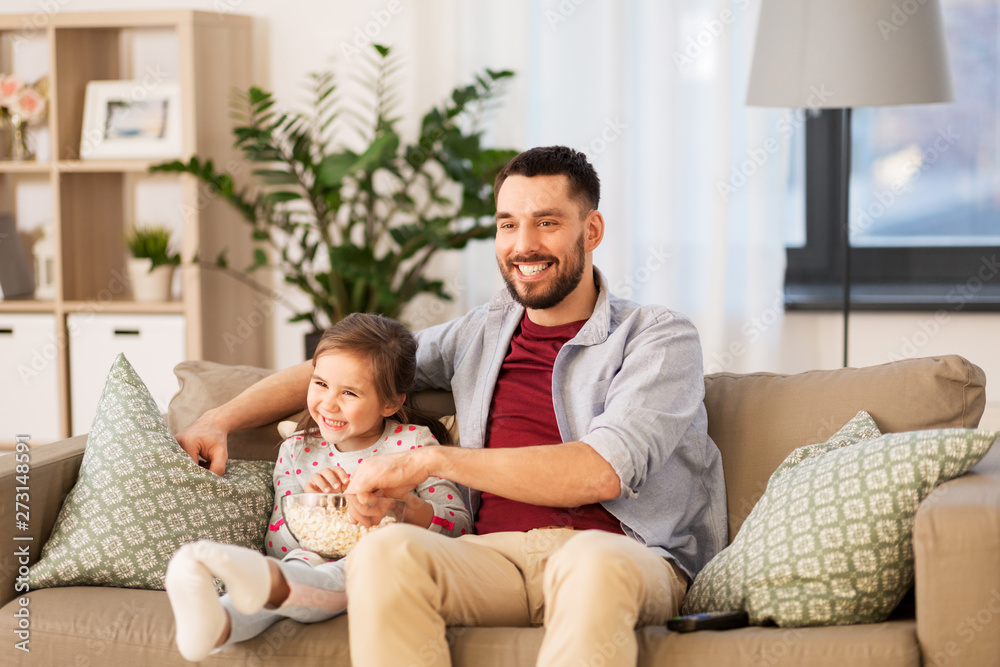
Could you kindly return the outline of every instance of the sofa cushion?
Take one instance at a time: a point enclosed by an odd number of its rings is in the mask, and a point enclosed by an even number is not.
[[[776,483],[776,480],[793,470],[801,463],[812,457],[821,455],[843,447],[878,438],[883,435],[870,415],[866,411],[861,411],[825,442],[818,444],[804,446],[796,449],[777,467],[770,477],[768,487]]]
[[[181,362],[175,366],[174,372],[179,384],[179,389],[168,405],[167,425],[174,434],[190,425],[207,410],[219,406],[235,397],[247,388],[275,371],[243,365],[229,365],[200,360]],[[281,439],[276,428],[279,422],[275,421],[266,425],[234,432],[228,435],[229,454],[233,458],[274,462]]]
[[[752,627],[723,631],[705,631],[685,633],[670,632],[661,626],[648,626],[639,630],[639,654],[638,667],[711,667],[732,666],[765,667],[917,667],[921,665],[920,648],[916,641],[913,620],[895,620],[882,623],[850,626],[797,628],[791,629]]]
[[[713,559],[696,578],[683,604],[684,613],[745,608],[753,625],[772,623],[785,627],[878,622],[887,618],[913,583],[912,525],[918,505],[936,485],[965,473],[983,457],[1000,433],[962,429],[929,430],[890,434],[844,446],[845,442],[874,427],[868,415],[862,411],[824,446],[794,452],[772,476],[763,495],[732,544]]]
[[[167,562],[179,545],[199,539],[211,539],[261,550],[273,499],[273,464],[253,461],[233,461],[222,478],[196,465],[171,436],[149,392],[123,355],[119,355],[111,370],[100,399],[75,486],[67,496],[40,559],[30,570],[29,581],[31,589],[55,586],[94,585],[162,589]]]
[[[0,663],[9,666],[138,666],[143,667],[192,666],[178,652],[175,642],[175,623],[167,595],[162,591],[75,586],[34,591],[27,595],[31,616],[30,653],[10,649],[13,639],[0,648]],[[207,667],[228,665],[261,666],[283,665],[337,667],[350,667],[346,615],[320,623],[304,624],[284,619],[254,638],[234,645],[221,652],[212,654],[197,664]],[[16,600],[3,607],[0,629],[12,638],[11,629]]]
[[[985,406],[985,375],[981,369],[958,355],[945,356],[903,360],[870,367],[812,371],[791,375],[767,373],[740,374],[720,373],[706,376],[706,404],[709,434],[722,453],[727,495],[731,541],[765,489],[769,476],[793,449],[823,441],[861,410],[869,412],[883,433],[942,428],[977,428]]]

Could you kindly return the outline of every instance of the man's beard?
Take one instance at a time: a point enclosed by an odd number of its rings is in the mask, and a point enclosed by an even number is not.
[[[562,302],[579,284],[583,275],[585,264],[584,235],[581,233],[573,253],[568,257],[565,265],[556,262],[554,257],[541,255],[514,256],[508,259],[505,266],[498,258],[498,265],[507,288],[513,299],[527,308],[534,310],[542,310],[551,308]],[[537,284],[516,281],[513,275],[517,269],[513,263],[549,263],[556,272],[554,280],[548,288],[541,283]],[[517,285],[525,290],[525,294],[519,293]]]

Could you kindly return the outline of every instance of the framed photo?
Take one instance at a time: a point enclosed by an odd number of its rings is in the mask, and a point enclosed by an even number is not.
[[[80,159],[151,159],[180,157],[182,150],[180,87],[176,82],[161,82],[152,87],[140,81],[89,81],[86,89]]]

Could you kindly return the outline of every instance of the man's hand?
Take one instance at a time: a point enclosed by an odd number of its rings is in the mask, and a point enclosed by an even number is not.
[[[378,525],[390,509],[397,507],[397,499],[373,494],[365,494],[367,498],[363,501],[356,495],[347,495],[347,508],[348,514],[355,522],[364,527]]]
[[[309,380],[313,371],[311,360],[270,375],[250,386],[237,396],[222,405],[207,411],[192,424],[175,435],[185,452],[197,462],[199,454],[209,462],[209,470],[219,475],[224,474],[228,457],[227,434],[246,428],[260,426],[294,413],[305,407]]]
[[[205,413],[189,426],[178,432],[175,436],[182,449],[197,463],[199,463],[199,455],[208,461],[210,471],[220,476],[224,474],[228,458],[228,446],[227,442],[228,432],[214,421],[211,411]]]
[[[430,476],[423,462],[423,453],[435,448],[424,449],[383,455],[366,458],[352,475],[346,493],[357,495],[360,502],[365,503],[369,502],[369,496],[381,492],[381,495],[393,498],[401,498],[416,487]]]

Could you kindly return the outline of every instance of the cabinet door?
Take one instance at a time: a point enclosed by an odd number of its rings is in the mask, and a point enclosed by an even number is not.
[[[81,313],[71,315],[66,319],[70,342],[70,369],[72,434],[76,435],[89,432],[108,372],[118,354],[123,353],[146,385],[162,412],[166,412],[169,401],[179,388],[172,368],[184,358],[184,318],[180,315],[163,315],[93,314]]]
[[[58,385],[58,350],[56,334],[56,317],[51,314],[0,314],[0,442],[13,442],[17,434],[30,434],[32,445],[59,440],[60,435]]]

